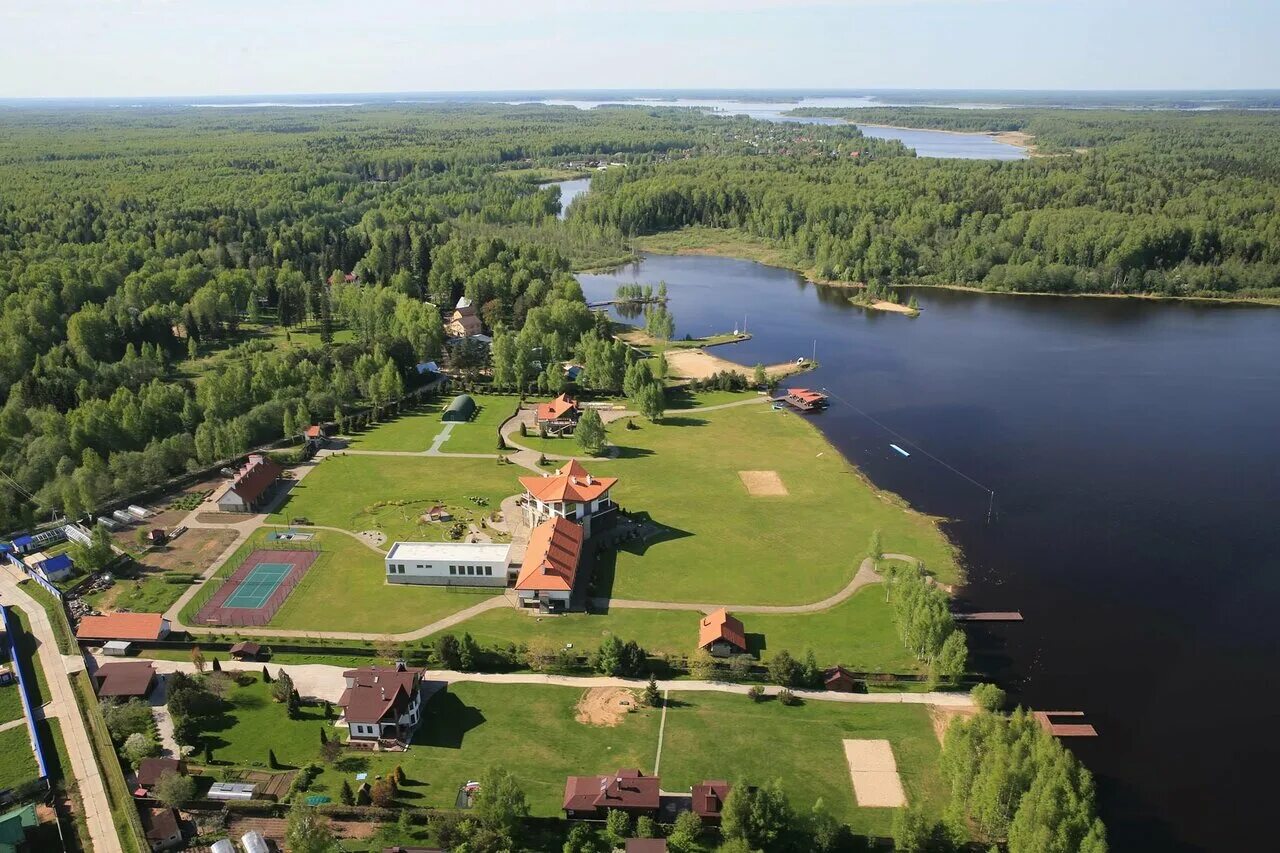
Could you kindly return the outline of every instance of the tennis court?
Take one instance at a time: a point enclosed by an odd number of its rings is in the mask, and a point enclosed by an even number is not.
[[[321,553],[318,547],[307,550],[297,548],[283,549],[268,546],[253,550],[196,612],[195,623],[206,625],[241,626],[265,626],[279,609]]]
[[[223,603],[223,607],[240,608],[261,608],[267,600],[293,568],[293,563],[276,563],[264,562],[255,565],[247,577],[241,580],[232,593]]]

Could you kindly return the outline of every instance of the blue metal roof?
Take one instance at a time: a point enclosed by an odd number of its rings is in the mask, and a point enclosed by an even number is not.
[[[63,571],[74,567],[74,563],[70,556],[66,554],[60,554],[45,560],[40,563],[40,568],[46,572],[52,572]]]
[[[16,537],[12,540],[13,547],[19,548],[33,544],[33,537],[28,535]]]

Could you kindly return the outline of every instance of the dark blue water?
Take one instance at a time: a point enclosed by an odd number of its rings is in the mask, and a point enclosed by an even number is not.
[[[1068,742],[1098,777],[1101,806],[1117,851],[1274,850],[1270,816],[1280,751],[1273,733],[1280,690],[1271,667],[1280,642],[1280,527],[1273,518],[1280,501],[1280,309],[1105,299],[1000,296],[917,289],[922,314],[915,319],[854,308],[843,290],[810,285],[793,273],[748,262],[705,257],[652,257],[611,274],[580,276],[589,299],[611,297],[618,282],[667,282],[679,335],[722,332],[745,322],[754,339],[715,352],[750,366],[816,353],[822,367],[800,381],[839,395],[817,422],[832,441],[876,482],[924,511],[951,518],[947,531],[963,552],[969,575],[964,603],[984,609],[1019,609],[1027,618],[1023,624],[971,630],[978,664],[1029,707],[1086,711],[1102,737]],[[995,490],[995,517],[988,524],[989,495],[967,477]],[[888,447],[892,441],[914,452],[905,459]]]

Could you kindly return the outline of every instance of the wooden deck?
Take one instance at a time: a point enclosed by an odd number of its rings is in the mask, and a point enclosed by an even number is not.
[[[1097,737],[1098,733],[1094,726],[1086,723],[1055,723],[1052,718],[1059,717],[1081,718],[1086,715],[1081,711],[1037,711],[1033,713],[1034,719],[1048,732],[1057,737]]]
[[[992,611],[990,612],[958,613],[953,614],[953,618],[958,621],[983,622],[1021,622],[1025,619],[1019,611]]]

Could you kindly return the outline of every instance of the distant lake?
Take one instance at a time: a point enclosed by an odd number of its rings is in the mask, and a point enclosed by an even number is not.
[[[1039,709],[1084,710],[1102,736],[1067,742],[1095,773],[1113,850],[1172,852],[1274,849],[1273,803],[1280,744],[1273,735],[1280,688],[1273,669],[1280,644],[1280,525],[1274,517],[1280,502],[1280,310],[1251,306],[1097,298],[1018,297],[920,288],[912,290],[923,310],[917,319],[855,308],[844,289],[812,285],[793,272],[731,258],[652,255],[612,273],[579,276],[588,299],[610,299],[620,283],[666,281],[678,336],[728,331],[745,323],[752,340],[715,349],[717,354],[749,366],[816,354],[822,367],[791,384],[825,388],[838,396],[814,424],[878,485],[898,493],[924,512],[942,516],[968,567],[964,604],[978,609],[1022,610],[1026,623],[967,628],[976,666],[1010,690],[1013,700]],[[989,494],[966,477],[995,490],[995,515],[988,524]],[[888,447],[892,441],[912,452],[906,459]]]
[[[833,126],[846,124],[843,119],[824,117],[801,117],[785,115],[787,111],[802,107],[853,108],[887,106],[886,102],[869,97],[814,97],[782,102],[746,101],[696,98],[593,100],[551,99],[533,101],[550,105],[571,106],[586,110],[605,105],[617,105],[695,108],[710,113],[729,116],[744,115],[754,119],[774,122]],[[1024,159],[1028,156],[1023,149],[997,140],[984,134],[967,134],[925,130],[877,127],[857,125],[865,136],[881,139],[898,139],[923,157],[1009,160]]]
[[[561,196],[560,198],[561,208],[557,216],[560,220],[567,216],[568,209],[572,201],[589,190],[591,177],[546,183],[539,185],[540,189],[555,186],[560,187]]]

